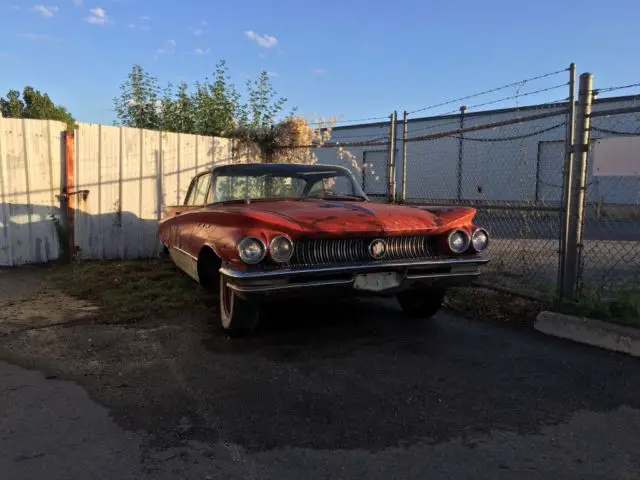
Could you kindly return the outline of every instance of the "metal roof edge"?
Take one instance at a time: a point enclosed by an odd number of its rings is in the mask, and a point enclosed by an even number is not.
[[[487,116],[499,114],[509,113],[517,111],[525,111],[538,110],[542,108],[550,108],[564,106],[568,102],[558,102],[556,103],[551,103],[528,105],[520,107],[513,107],[501,109],[487,110],[483,110],[465,113],[465,118],[481,116]],[[341,130],[346,130],[359,128],[380,127],[385,127],[389,125],[390,121],[347,125],[334,127],[333,126],[332,131]],[[408,119],[408,123],[430,121],[435,121],[460,118],[460,113],[454,114],[428,116]],[[598,104],[628,100],[640,100],[640,95],[629,95],[596,99],[593,104]],[[402,124],[401,118],[397,123]]]

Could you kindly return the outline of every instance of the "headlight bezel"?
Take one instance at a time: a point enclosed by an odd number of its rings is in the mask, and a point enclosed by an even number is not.
[[[276,263],[283,264],[281,263],[286,263],[290,260],[293,255],[294,249],[294,244],[292,240],[288,237],[284,235],[278,235],[273,237],[269,243],[269,255],[272,260]],[[288,256],[284,259],[279,259],[274,256],[274,242],[283,240],[287,242],[290,246],[290,251]]]
[[[474,251],[479,252],[483,251],[487,249],[489,244],[490,238],[487,230],[483,228],[477,228],[473,233],[471,236],[471,247],[472,247]],[[485,234],[486,240],[483,247],[478,249],[475,243],[474,240],[478,234],[482,234],[481,233]]]
[[[447,235],[447,245],[450,251],[455,254],[462,254],[468,250],[471,243],[471,236],[465,230],[461,229],[455,229]],[[462,234],[464,240],[464,245],[462,249],[458,250],[454,249],[452,245],[452,237],[456,234]]]
[[[255,265],[261,262],[266,257],[267,253],[267,247],[263,241],[257,237],[253,237],[249,236],[244,238],[239,242],[238,241],[237,249],[240,260],[246,264],[251,265]],[[247,259],[243,253],[244,246],[245,246],[250,242],[256,242],[260,246],[261,250],[261,254],[259,258],[255,260],[251,260]]]

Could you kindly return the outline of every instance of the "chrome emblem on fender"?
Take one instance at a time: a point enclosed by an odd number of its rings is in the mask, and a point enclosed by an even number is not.
[[[369,245],[369,254],[375,259],[381,259],[386,255],[387,251],[386,243],[381,239],[374,239]]]

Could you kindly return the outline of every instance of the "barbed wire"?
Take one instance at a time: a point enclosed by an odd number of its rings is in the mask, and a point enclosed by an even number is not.
[[[343,136],[339,136],[339,140],[353,138],[365,138],[376,137],[380,137],[382,133],[378,131],[378,133],[371,134],[353,135]],[[388,129],[387,127],[387,131],[383,134],[388,136]],[[334,139],[335,142],[338,139]]]
[[[568,71],[569,67],[555,71],[550,72],[507,84],[494,88],[444,102],[430,105],[407,112],[408,114],[412,114],[452,104],[460,101],[478,97],[516,86],[521,86],[527,83],[553,76]],[[332,123],[337,124],[356,123],[365,122],[371,122],[384,120],[387,121],[391,119],[388,114],[383,116],[377,116],[349,119],[337,120]],[[326,121],[316,121],[309,124],[314,125],[321,125],[326,123]],[[521,95],[505,98],[508,99],[526,95],[522,94]],[[550,90],[555,88],[551,86]],[[541,91],[547,91],[543,89]]]
[[[622,136],[636,136],[640,134],[640,132],[627,132],[614,130],[606,129],[591,126],[591,130],[594,131],[607,134]]]
[[[549,127],[538,130],[530,133],[506,137],[494,138],[476,138],[464,137],[460,135],[452,135],[449,137],[460,139],[467,141],[482,142],[498,142],[518,140],[535,136],[551,131],[566,125],[568,122],[564,121]]]
[[[569,70],[569,68],[565,68],[560,70],[540,75],[508,84],[498,87],[466,96],[457,98],[452,100],[431,105],[408,112],[409,114],[413,114],[419,112],[447,105],[469,99],[492,93],[512,87],[521,85],[526,83],[556,75]]]
[[[455,119],[449,121],[423,127],[416,129],[411,129],[413,134],[451,125],[460,125],[460,112],[455,110],[452,114],[456,114]],[[564,98],[540,104],[537,104],[533,106],[535,110],[543,110],[547,108],[557,108],[559,109],[567,107],[566,103],[568,102],[568,98]],[[521,108],[515,108],[514,111],[527,110],[532,109],[529,105]],[[470,115],[466,112],[465,119]],[[475,114],[480,112],[471,112]],[[562,111],[558,112],[562,114]],[[414,137],[409,137],[410,139]]]
[[[640,87],[640,83],[633,83],[635,84],[631,84],[601,88],[598,88],[594,90],[599,93],[604,93],[619,90],[633,88]]]
[[[390,116],[388,115],[386,116],[374,117],[370,117],[354,119],[338,120],[332,123],[340,124],[341,123],[352,123],[372,121],[381,120],[390,120]],[[311,125],[322,125],[328,122],[326,121],[318,121],[314,122],[310,122]]]
[[[469,106],[468,109],[476,108],[503,102],[503,101],[510,100],[533,95],[549,91],[563,87],[567,86],[570,84],[567,82],[564,83],[545,88],[523,93],[521,93],[514,95],[495,100]]]

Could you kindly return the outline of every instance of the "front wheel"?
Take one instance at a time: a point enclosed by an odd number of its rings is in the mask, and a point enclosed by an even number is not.
[[[446,293],[446,289],[441,287],[428,287],[421,289],[412,289],[396,293],[396,297],[404,313],[411,317],[420,318],[429,318],[435,315],[442,307]]]
[[[227,286],[227,282],[225,276],[220,273],[220,311],[221,323],[224,330],[232,336],[246,336],[252,334],[257,328],[259,321],[259,306],[255,303],[249,301],[238,296],[235,291]]]

